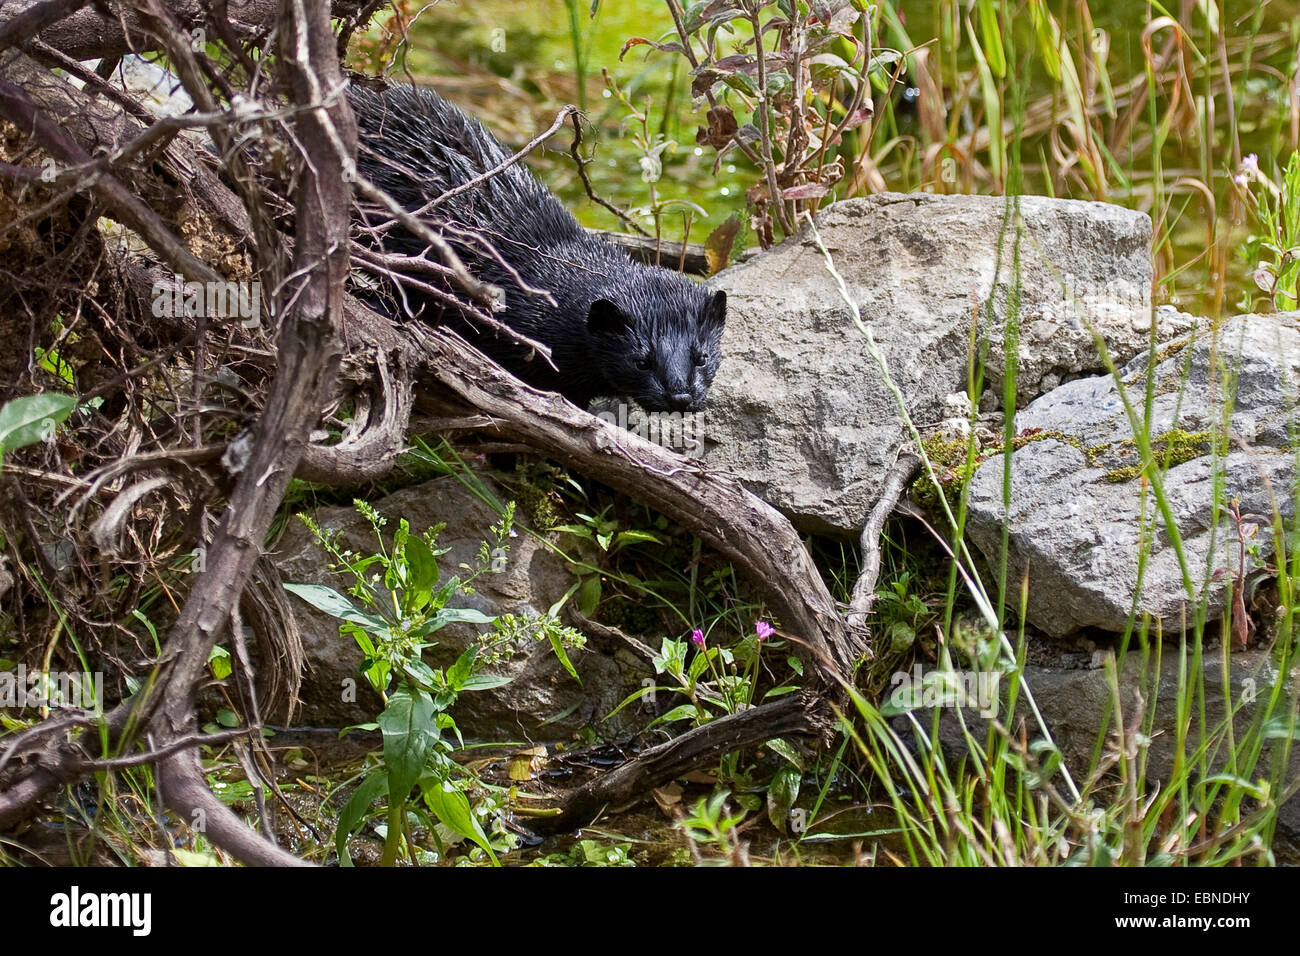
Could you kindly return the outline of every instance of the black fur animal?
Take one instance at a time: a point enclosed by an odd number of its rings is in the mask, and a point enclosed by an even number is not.
[[[632,399],[650,411],[689,411],[701,408],[718,367],[726,304],[724,292],[711,293],[675,272],[634,262],[618,247],[588,235],[554,196],[520,163],[437,206],[433,215],[454,227],[461,226],[486,236],[526,283],[551,292],[558,306],[523,291],[500,264],[448,230],[443,233],[475,274],[505,290],[505,309],[496,316],[512,328],[550,347],[558,374],[526,347],[489,332],[473,333],[475,344],[522,380],[542,389],[558,391],[583,408],[598,394]],[[360,134],[360,172],[410,210],[500,164],[510,154],[474,120],[430,91],[397,86],[381,93],[353,85],[348,94]],[[405,231],[390,233],[384,244],[390,251],[417,254],[426,244]]]

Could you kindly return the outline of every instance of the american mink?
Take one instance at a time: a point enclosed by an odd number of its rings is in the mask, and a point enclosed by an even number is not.
[[[557,391],[584,408],[597,394],[632,399],[651,412],[700,410],[718,367],[726,307],[725,292],[709,292],[676,272],[635,262],[621,249],[584,231],[570,212],[519,163],[436,206],[432,215],[450,227],[442,233],[476,276],[505,290],[505,308],[496,316],[511,328],[550,347],[558,374],[530,349],[487,330],[470,331],[474,344],[519,378],[541,389]],[[430,90],[399,86],[378,92],[352,84],[347,93],[359,128],[359,171],[410,211],[501,163],[511,154],[478,123]],[[455,226],[484,235],[527,284],[550,292],[558,305],[524,292],[501,265],[473,244],[456,238]],[[384,237],[389,251],[418,255],[426,243],[400,228]],[[408,291],[407,300],[437,310]]]

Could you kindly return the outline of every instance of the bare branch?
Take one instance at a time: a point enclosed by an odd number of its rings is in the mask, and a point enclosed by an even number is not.
[[[199,281],[223,281],[218,273],[190,252],[183,241],[170,230],[158,214],[105,169],[87,174],[85,185],[93,189],[117,218],[140,235],[155,252],[180,273]],[[70,134],[41,111],[23,89],[6,79],[0,78],[0,115],[31,136],[54,157],[72,165],[87,166],[99,163],[80,147]],[[6,76],[15,65],[15,56],[11,51],[0,57],[0,77]]]
[[[852,591],[848,620],[850,627],[865,629],[867,616],[873,607],[881,563],[880,538],[885,523],[894,511],[906,490],[908,484],[920,470],[921,462],[919,457],[909,452],[903,452],[887,474],[880,490],[878,498],[871,511],[860,536],[861,570]]]

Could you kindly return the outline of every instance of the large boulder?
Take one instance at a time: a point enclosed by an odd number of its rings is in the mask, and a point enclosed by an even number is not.
[[[648,666],[629,654],[607,655],[593,649],[575,650],[570,657],[583,681],[579,686],[556,659],[547,641],[523,645],[511,660],[492,669],[513,678],[509,684],[490,690],[462,693],[452,712],[463,733],[476,740],[562,739],[589,727],[618,732],[620,726],[600,723],[650,672]],[[359,672],[363,656],[352,638],[340,635],[337,621],[293,596],[290,600],[311,669],[300,692],[303,700],[300,722],[309,726],[343,726],[373,720],[383,705]],[[463,564],[476,565],[480,546],[499,517],[453,476],[402,489],[371,504],[388,519],[388,537],[404,517],[415,535],[443,521],[447,525],[438,537],[439,546],[451,549],[438,559],[444,581]],[[532,536],[522,533],[511,539],[509,552],[500,571],[483,575],[474,582],[475,594],[456,596],[451,606],[478,608],[488,614],[542,615],[575,582],[564,560]],[[343,592],[352,582],[327,570],[329,559],[302,523],[294,520],[276,546],[273,558],[285,583],[323,583]],[[329,507],[316,510],[312,515],[323,530],[342,530],[342,545],[368,555],[377,545],[369,524],[352,508]],[[434,635],[440,646],[429,655],[434,665],[445,665],[456,658],[480,628],[452,624]],[[485,484],[502,501],[510,495],[489,478]]]
[[[1223,613],[1227,585],[1238,575],[1242,542],[1255,553],[1247,556],[1246,576],[1263,569],[1273,553],[1272,517],[1292,518],[1295,508],[1297,385],[1300,381],[1300,312],[1265,316],[1240,316],[1167,349],[1152,372],[1144,355],[1121,370],[1120,377],[1139,421],[1145,416],[1145,392],[1152,391],[1148,430],[1157,460],[1172,462],[1160,479],[1194,591],[1189,595],[1178,550],[1149,484],[1142,480],[1129,417],[1114,377],[1102,376],[1072,381],[1039,398],[1015,416],[1018,432],[1037,431],[1012,457],[1008,565],[1013,582],[1028,571],[1028,621],[1050,635],[1064,635],[1087,626],[1123,632],[1133,606],[1174,628],[1193,619],[1193,601],[1205,601],[1211,621]],[[1003,517],[1002,457],[984,462],[971,481],[967,532],[990,561],[999,560]],[[1235,499],[1243,516],[1241,536],[1228,507]],[[1144,538],[1149,552],[1138,594],[1139,564]]]
[[[966,388],[973,321],[988,344],[987,373],[995,386],[1001,375],[1003,335],[1018,264],[1020,325],[1018,386],[1025,399],[1070,377],[1103,369],[1091,331],[1098,332],[1121,363],[1145,348],[1152,330],[1150,220],[1143,214],[1107,204],[1022,197],[1017,218],[1006,200],[995,197],[886,194],[834,204],[817,216],[817,230],[889,366],[914,421],[922,426],[945,418],[945,397]],[[703,447],[709,464],[729,470],[808,531],[856,534],[885,474],[906,438],[897,405],[808,229],[773,249],[720,273],[710,284],[728,293],[729,310],[720,371],[710,394]]]

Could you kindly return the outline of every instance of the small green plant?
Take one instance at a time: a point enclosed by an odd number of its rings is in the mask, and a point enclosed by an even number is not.
[[[855,135],[873,114],[872,87],[884,91],[892,86],[891,71],[900,71],[900,53],[886,50],[873,56],[869,20],[861,4],[812,5],[771,0],[721,0],[682,7],[677,0],[667,0],[676,31],[658,40],[634,36],[624,43],[623,54],[640,45],[683,57],[690,67],[692,97],[707,104],[706,123],[697,130],[697,144],[717,149],[719,167],[725,154],[735,150],[753,165],[756,182],[747,192],[755,229],[763,246],[795,231],[802,215],[811,210],[852,170],[870,138]]]
[[[739,713],[755,705],[765,649],[774,656],[787,649],[784,642],[771,640],[775,629],[765,621],[757,621],[753,632],[730,647],[710,643],[702,629],[695,629],[689,641],[664,638],[652,661],[657,673],[671,679],[671,683],[642,687],[622,701],[610,717],[635,702],[653,701],[659,692],[681,695],[687,700],[651,720],[646,730],[662,724],[690,721],[692,726],[700,726],[726,714]],[[731,782],[737,790],[736,801],[749,811],[756,811],[766,804],[769,820],[779,829],[784,830],[789,812],[797,797],[805,765],[798,751],[783,739],[773,738],[763,746],[781,759],[776,769],[759,775],[742,765],[741,754],[734,751],[723,755],[718,772],[719,778]],[[764,701],[800,690],[794,683],[770,688],[761,696]],[[786,653],[785,664],[797,677],[803,674],[803,664],[797,656]]]
[[[557,651],[582,645],[582,635],[558,624],[553,615],[528,623],[515,616],[495,618],[472,608],[450,606],[455,596],[473,593],[473,582],[483,574],[499,571],[513,531],[514,502],[507,505],[502,519],[491,527],[492,539],[482,544],[474,565],[461,564],[461,573],[442,581],[437,559],[449,550],[435,546],[440,525],[414,536],[403,518],[388,546],[382,531],[387,521],[373,506],[357,500],[354,507],[371,525],[379,550],[364,556],[341,546],[340,532],[323,530],[309,515],[298,516],[334,560],[329,569],[353,578],[347,596],[325,585],[285,584],[287,590],[340,621],[340,633],[352,636],[365,655],[361,671],[386,705],[376,721],[359,729],[379,729],[383,736],[382,762],[367,771],[341,815],[335,837],[341,864],[351,864],[345,841],[368,818],[370,805],[386,793],[388,805],[382,864],[393,865],[403,844],[412,860],[417,860],[407,819],[412,790],[418,787],[425,809],[449,831],[480,846],[495,866],[497,850],[510,845],[498,839],[495,847],[469,800],[471,790],[482,785],[454,760],[450,734],[464,744],[450,711],[461,693],[498,687],[510,680],[484,671],[512,655],[522,638],[549,639]],[[470,644],[451,666],[434,668],[424,661],[422,652],[437,645],[431,636],[451,623],[494,626]]]
[[[707,798],[700,798],[690,815],[682,817],[676,825],[688,841],[693,860],[697,865],[723,863],[735,866],[749,866],[748,845],[739,838],[738,828],[747,815],[744,811],[733,812],[729,804],[730,791],[719,790]],[[710,848],[717,856],[705,857],[700,851],[701,847]]]
[[[662,546],[665,542],[661,537],[649,531],[633,529],[620,529],[619,521],[608,516],[611,506],[607,506],[596,514],[580,513],[575,514],[578,522],[554,525],[549,530],[564,532],[594,543],[605,554],[612,557],[628,545],[647,542]],[[577,588],[579,610],[585,615],[590,616],[594,614],[603,594],[602,574],[579,562],[570,562],[580,581]]]
[[[656,238],[661,237],[665,214],[674,209],[681,209],[686,235],[689,239],[690,223],[695,215],[707,216],[707,212],[698,205],[685,199],[667,199],[660,196],[657,185],[663,174],[665,153],[670,155],[677,149],[678,143],[651,129],[650,98],[640,110],[606,70],[604,76],[608,89],[628,113],[624,123],[632,127],[631,139],[637,152],[641,180],[648,188],[648,199],[645,206],[629,210],[629,217],[647,217],[654,223]]]
[[[912,589],[912,577],[910,571],[903,571],[899,576],[877,591],[874,610],[880,623],[876,629],[890,651],[897,653],[904,652],[913,645],[920,630],[936,617],[935,611]]]
[[[633,867],[637,864],[629,856],[630,843],[607,843],[591,839],[578,840],[566,853],[553,853],[540,857],[527,865],[534,867]]]
[[[602,551],[614,553],[629,544],[649,542],[662,546],[664,542],[661,537],[649,531],[633,529],[620,530],[618,521],[607,516],[611,506],[607,506],[598,513],[593,515],[584,513],[575,514],[581,523],[560,524],[552,527],[551,531],[563,531],[595,542]]]
[[[1261,173],[1256,155],[1247,156],[1234,181],[1245,189],[1256,183],[1261,187],[1256,198],[1256,217],[1262,232],[1251,237],[1243,248],[1244,255],[1255,266],[1254,277],[1256,285],[1266,293],[1275,307],[1280,310],[1294,310],[1300,301],[1297,285],[1300,280],[1300,153],[1293,153],[1288,161],[1280,186]]]
[[[754,705],[763,648],[767,643],[774,652],[784,647],[783,642],[769,642],[774,630],[767,622],[757,621],[754,633],[743,638],[732,647],[718,646],[709,643],[703,629],[695,629],[689,641],[663,638],[659,652],[652,661],[657,673],[672,679],[673,683],[641,688],[623,700],[610,716],[632,703],[661,692],[682,694],[688,701],[655,718],[649,726],[687,720],[698,726],[725,714],[737,713]],[[799,689],[788,685],[770,689],[764,695],[765,700]],[[791,654],[787,662],[796,673],[802,674],[802,662]]]

